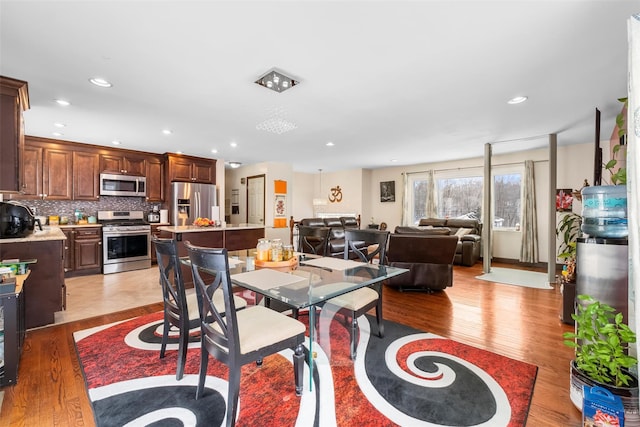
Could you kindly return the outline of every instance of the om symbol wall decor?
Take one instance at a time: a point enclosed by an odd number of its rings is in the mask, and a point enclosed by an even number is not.
[[[342,201],[342,191],[339,185],[338,186],[331,188],[331,194],[329,197],[329,201],[332,203],[338,203]]]

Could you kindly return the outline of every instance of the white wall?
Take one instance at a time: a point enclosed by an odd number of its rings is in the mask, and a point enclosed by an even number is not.
[[[329,173],[322,172],[322,186],[320,187],[320,174],[315,174],[314,178],[315,182],[314,188],[319,188],[320,194],[314,193],[314,197],[320,197],[326,200],[328,204],[316,208],[314,212],[345,213],[349,213],[362,214],[363,208],[363,169],[355,169]],[[339,186],[342,194],[342,200],[333,202],[329,200],[332,195],[331,189]]]

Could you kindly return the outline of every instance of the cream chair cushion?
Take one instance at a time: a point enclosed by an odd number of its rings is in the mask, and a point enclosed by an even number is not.
[[[262,306],[253,306],[236,312],[241,353],[246,354],[259,349],[284,340],[301,333],[305,333],[306,329],[305,325],[297,320]],[[218,324],[214,322],[213,329],[222,332]]]
[[[364,287],[333,298],[328,301],[328,303],[342,307],[352,311],[356,311],[368,304],[378,299],[378,293],[370,287]]]

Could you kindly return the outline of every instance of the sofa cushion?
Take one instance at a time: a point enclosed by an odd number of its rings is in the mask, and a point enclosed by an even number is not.
[[[407,226],[396,226],[394,233],[397,234],[407,234],[430,235],[450,235],[450,229],[446,227],[437,227],[421,226],[417,227]]]
[[[444,227],[446,224],[447,219],[435,218],[421,218],[419,222],[418,226],[427,226]]]
[[[460,238],[461,238],[466,235],[472,233],[473,230],[474,229],[461,227],[456,231],[454,235]]]
[[[453,218],[446,220],[446,226],[450,228],[468,228],[472,229],[471,234],[481,234],[481,227],[479,221],[476,219],[467,219]]]
[[[324,220],[321,218],[305,218],[300,221],[300,225],[305,226],[324,227],[325,225]]]
[[[353,217],[340,217],[340,220],[344,228],[358,228],[358,223],[357,218]]]

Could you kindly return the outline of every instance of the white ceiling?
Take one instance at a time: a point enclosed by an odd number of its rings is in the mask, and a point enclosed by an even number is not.
[[[333,171],[354,168],[376,168],[482,156],[485,142],[519,140],[495,145],[494,153],[546,146],[548,133],[558,133],[559,145],[593,142],[595,107],[602,111],[602,140],[609,138],[621,105],[616,99],[627,94],[627,19],[640,10],[638,1],[283,1],[10,1],[0,0],[0,74],[28,81],[31,107],[25,114],[26,134],[110,146],[112,140],[120,140],[123,148],[161,153],[169,151],[251,164],[266,160],[292,163],[295,171]],[[281,94],[252,83],[274,66],[300,81],[299,85]],[[280,135],[255,128],[277,110],[298,128]],[[97,75],[114,83],[110,90],[93,86],[87,80]],[[516,95],[528,95],[528,102],[512,106],[505,102]],[[64,122],[63,136],[55,137],[54,122]],[[54,98],[68,99],[73,105],[63,108],[54,103]],[[169,137],[160,133],[165,127],[174,131]]]

